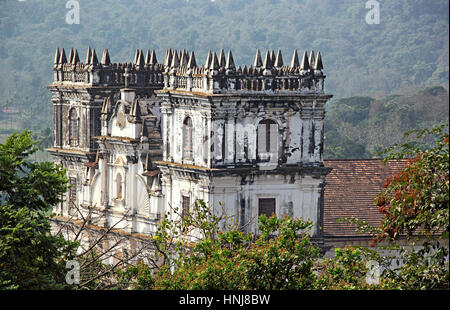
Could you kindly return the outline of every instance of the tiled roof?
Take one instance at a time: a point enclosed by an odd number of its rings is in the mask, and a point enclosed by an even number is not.
[[[382,185],[387,177],[395,174],[401,170],[406,164],[407,160],[394,161],[390,161],[385,164],[381,159],[354,159],[350,160],[328,160],[324,161],[325,166],[334,168],[326,178],[325,192],[324,197],[324,225],[323,230],[325,238],[365,237],[355,230],[355,226],[345,222],[337,222],[338,219],[348,217],[355,217],[364,220],[377,228],[382,218],[382,217],[374,203],[375,198],[383,189]]]

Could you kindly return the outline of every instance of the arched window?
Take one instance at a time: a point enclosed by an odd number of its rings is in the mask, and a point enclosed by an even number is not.
[[[121,200],[123,197],[123,183],[122,176],[119,172],[116,177],[116,198],[117,200]]]
[[[278,146],[278,126],[276,122],[270,119],[266,119],[261,121],[258,126],[257,131],[258,131],[257,138],[258,139],[257,146],[257,150],[260,161],[269,161],[274,162],[277,160]]]
[[[193,133],[192,135],[193,130],[192,119],[188,117],[184,120],[183,125],[183,159],[192,159],[193,157],[193,143],[192,139]]]
[[[69,129],[70,145],[73,146],[78,146],[79,138],[79,121],[78,114],[75,108],[70,109],[69,118]]]

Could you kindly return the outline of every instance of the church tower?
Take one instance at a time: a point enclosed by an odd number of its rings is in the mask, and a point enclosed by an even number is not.
[[[154,102],[156,98],[154,94],[154,89],[161,89],[163,85],[162,70],[162,65],[157,63],[155,52],[148,51],[145,58],[142,50],[137,50],[134,63],[112,63],[107,48],[103,53],[100,62],[95,50],[88,47],[85,63],[81,62],[77,50],[71,49],[67,59],[64,48],[56,51],[53,69],[54,73],[54,80],[52,84],[46,87],[52,92],[52,101],[54,109],[54,146],[48,150],[54,157],[57,163],[62,164],[67,170],[68,177],[71,185],[62,204],[55,211],[61,215],[68,216],[76,215],[78,211],[92,207],[107,209],[108,204],[107,197],[112,186],[105,175],[99,176],[99,163],[108,159],[110,154],[105,150],[104,144],[112,145],[104,137],[116,133],[109,124],[113,113],[117,113],[115,107],[120,99],[124,104],[120,107],[125,109],[129,115],[121,116],[130,118],[130,123],[138,124],[139,131],[135,133],[124,134],[123,140],[141,140],[141,130],[144,135],[149,134],[147,129],[152,127],[149,123],[159,126],[159,118],[155,120],[151,119],[145,115],[141,115],[136,103],[139,99],[147,102],[142,104],[144,112],[148,102],[149,110],[155,109]],[[96,190],[96,180],[102,178],[104,188]],[[129,159],[137,163],[137,159],[130,154]],[[157,154],[161,146],[159,142],[157,146]],[[144,161],[147,154],[141,154]],[[129,110],[134,104],[134,109]]]
[[[323,139],[325,104],[332,96],[324,92],[324,81],[323,66],[320,52],[315,55],[312,51],[309,58],[306,50],[300,62],[295,50],[290,64],[284,64],[281,50],[276,54],[268,51],[263,59],[258,49],[253,64],[236,67],[230,50],[226,56],[223,50],[218,54],[209,52],[205,64],[198,67],[194,53],[171,51],[166,52],[163,90],[155,91],[161,100],[163,151],[163,160],[155,163],[161,171],[164,205],[186,212],[196,199],[202,199],[216,210],[224,207],[228,216],[232,216],[246,231],[257,232],[258,216],[263,214],[280,216],[287,215],[312,221],[314,225],[312,232],[314,238],[321,239],[324,180],[330,169],[323,166]]]

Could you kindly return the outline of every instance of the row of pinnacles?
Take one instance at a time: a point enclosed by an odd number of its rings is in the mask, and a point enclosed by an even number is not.
[[[167,50],[162,64],[158,63],[155,51],[147,50],[145,57],[142,50],[136,50],[133,63],[111,63],[109,53],[106,48],[99,63],[95,49],[88,47],[85,63],[80,62],[78,51],[71,48],[67,59],[64,49],[57,49],[54,62],[55,82],[79,83],[92,85],[126,87],[149,87],[201,92],[211,94],[236,92],[240,93],[277,92],[324,93],[324,81],[323,66],[320,52],[315,55],[314,50],[309,54],[305,50],[301,62],[295,49],[289,66],[284,64],[281,52],[267,51],[263,62],[260,51],[257,50],[253,65],[235,66],[233,56],[230,50],[226,57],[223,48],[218,55],[209,51],[205,64],[198,67],[194,52],[171,50]]]

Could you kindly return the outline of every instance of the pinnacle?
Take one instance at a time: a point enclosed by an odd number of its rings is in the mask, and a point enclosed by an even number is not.
[[[175,50],[173,50],[172,60],[171,65],[172,69],[174,67],[178,67],[179,63],[179,59],[177,53],[177,51]]]
[[[134,57],[133,64],[137,65],[139,54],[139,49],[136,49],[135,55]]]
[[[219,67],[225,67],[226,64],[224,51],[222,48],[219,55]]]
[[[72,64],[75,65],[80,62],[77,49],[76,48],[75,53],[72,60]]]
[[[172,50],[170,49],[166,51],[166,56],[164,61],[164,65],[168,67],[171,65],[172,59]]]
[[[212,54],[211,50],[210,50],[207,56],[207,58],[205,62],[205,68],[209,68],[212,60]]]
[[[91,60],[92,52],[90,47],[89,45],[86,56],[85,64],[89,64]]]
[[[316,58],[315,55],[314,51],[312,49],[309,57],[309,64],[311,68],[314,68],[315,58]]]
[[[301,64],[300,69],[303,70],[309,70],[310,68],[308,60],[308,55],[306,50],[303,55]]]
[[[69,53],[68,62],[68,63],[72,64],[74,53],[74,52],[73,48],[71,48]]]
[[[59,48],[57,48],[56,51],[54,61],[55,66],[57,64],[59,64],[60,59],[60,55]]]
[[[209,69],[214,70],[220,69],[219,68],[219,63],[216,52],[215,51],[209,68]]]
[[[316,58],[314,66],[314,70],[323,70],[323,65],[321,57],[320,51],[319,51]]]
[[[263,68],[267,69],[271,69],[272,67],[270,52],[268,51],[267,51],[265,56],[264,65],[263,63]]]
[[[108,49],[105,49],[102,56],[101,64],[104,65],[110,65],[111,63],[111,62]]]
[[[68,62],[67,61],[64,48],[63,48],[61,52],[59,60],[59,64],[63,64]]]
[[[157,60],[155,50],[152,50],[152,52],[150,58],[149,64],[153,65],[157,64]]]
[[[98,64],[98,60],[95,49],[92,52],[91,58],[90,60],[90,64],[92,65],[96,65]]]
[[[294,50],[294,53],[292,58],[291,65],[290,67],[293,68],[295,68],[299,66],[299,64],[297,50]]]
[[[146,65],[150,64],[150,51],[148,48],[145,56],[145,63]]]
[[[261,57],[260,50],[258,49],[256,54],[254,63],[254,67],[257,68],[262,66],[262,62]]]
[[[196,61],[194,53],[194,51],[192,51],[188,62],[187,67],[191,69],[195,67],[197,67]]]
[[[277,55],[274,61],[274,67],[275,67],[279,68],[283,66],[283,62],[281,50],[278,50]]]
[[[143,52],[141,49],[138,54],[136,65],[140,67],[141,68],[143,68],[145,65],[144,57]]]
[[[180,65],[183,66],[187,66],[188,62],[188,56],[186,50],[183,50],[182,54],[181,52]]]
[[[271,63],[273,67],[276,59],[276,58],[274,50],[272,50],[271,53],[270,58],[271,56]]]
[[[226,63],[225,65],[225,69],[230,70],[231,70],[235,69],[235,65],[231,50],[229,50],[227,57]]]

